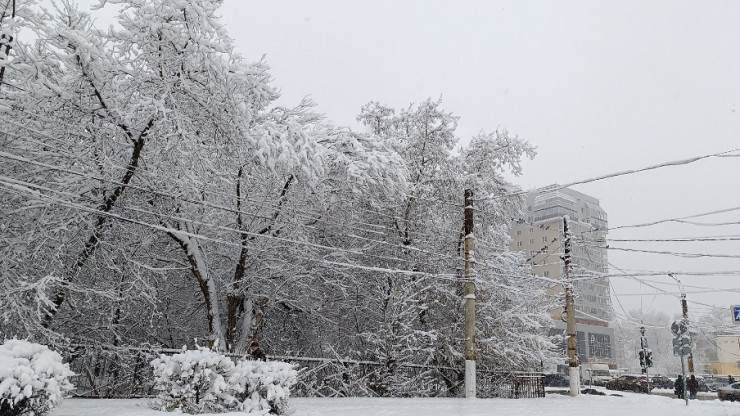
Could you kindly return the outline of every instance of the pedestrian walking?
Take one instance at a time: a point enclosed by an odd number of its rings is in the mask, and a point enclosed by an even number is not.
[[[689,392],[689,397],[692,401],[693,400],[697,398],[698,385],[698,381],[693,374],[692,374],[686,383],[686,386]]]
[[[683,377],[679,374],[674,384],[674,393],[679,399],[683,399],[684,397],[684,390]]]

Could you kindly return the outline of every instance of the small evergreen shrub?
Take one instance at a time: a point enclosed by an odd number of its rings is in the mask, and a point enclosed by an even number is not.
[[[43,345],[21,340],[14,339],[5,341],[0,347],[0,415],[7,416],[40,416],[45,414],[60,403],[66,394],[74,388],[68,378],[75,374],[70,370],[68,365],[63,363],[60,355]]]

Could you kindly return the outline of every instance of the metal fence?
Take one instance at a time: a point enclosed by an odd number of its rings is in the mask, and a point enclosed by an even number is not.
[[[299,397],[458,397],[463,394],[464,369],[415,365],[390,366],[380,362],[306,357],[268,356],[269,360],[283,361],[293,364],[298,371],[298,381],[292,390],[292,395]],[[155,396],[153,371],[150,362],[162,354],[174,354],[182,351],[172,349],[122,348],[108,349],[79,346],[65,357],[75,375],[72,380],[76,388],[74,395],[82,397],[119,398],[150,397]],[[493,371],[477,370],[477,397],[526,398],[545,397],[544,374],[536,372]],[[226,354],[235,360],[244,359],[244,356]]]
[[[521,398],[540,398],[545,397],[544,374],[540,372],[488,372],[478,373],[478,397],[496,397],[516,399]],[[481,384],[487,385],[481,389]]]

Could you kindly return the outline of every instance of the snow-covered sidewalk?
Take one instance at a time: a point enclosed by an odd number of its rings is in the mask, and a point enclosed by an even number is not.
[[[687,416],[691,415],[714,416],[740,416],[740,403],[721,402],[717,400],[691,401],[687,408],[682,400],[640,394],[624,393],[624,397],[581,395],[575,398],[550,393],[544,399],[463,399],[441,398],[292,398],[293,416],[444,416],[483,416],[496,415],[525,416],[534,415],[557,416],[589,415],[606,416],[666,416]],[[51,416],[162,416],[168,414],[149,409],[146,404],[149,400],[68,399],[58,408],[51,412]],[[221,415],[244,416],[248,413],[227,413]]]

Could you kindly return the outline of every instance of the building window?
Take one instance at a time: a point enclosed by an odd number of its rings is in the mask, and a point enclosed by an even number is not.
[[[542,236],[541,239],[543,243],[547,243],[548,241],[547,236]]]
[[[542,265],[547,265],[548,263],[548,259],[546,256],[542,261],[542,263],[541,261]]]
[[[532,227],[530,227],[529,232],[531,235],[534,231],[534,228]]]
[[[610,358],[612,357],[610,336],[606,334],[589,333],[589,351],[591,357],[606,358]]]
[[[586,343],[587,341],[585,333],[581,331],[577,331],[576,333],[577,345],[577,349],[578,357],[581,362],[586,362]]]
[[[533,238],[531,239],[530,240],[530,244],[534,244],[535,240]]]
[[[533,257],[537,255],[538,253],[538,252],[533,250],[531,251],[530,252],[530,256]]]
[[[544,271],[543,273],[543,277],[549,278],[550,277],[549,272],[550,271]]]
[[[516,233],[517,236],[520,236],[521,234],[521,230],[517,230]]]
[[[516,247],[522,247],[522,243],[521,241],[517,241],[516,243]]]

